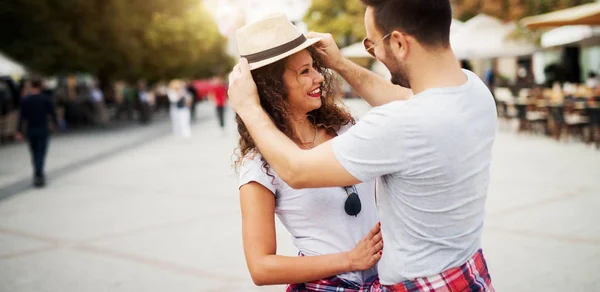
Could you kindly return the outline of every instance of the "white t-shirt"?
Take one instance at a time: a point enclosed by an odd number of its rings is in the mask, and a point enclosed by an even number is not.
[[[347,196],[346,191],[342,187],[303,189],[293,189],[288,185],[270,168],[269,173],[274,177],[267,176],[260,154],[255,154],[247,157],[240,169],[240,187],[250,182],[256,182],[266,187],[275,195],[276,203],[275,212],[282,223],[291,234],[294,243],[301,253],[307,256],[312,256],[337,253],[350,251],[375,225],[377,221],[374,193],[374,184],[372,180],[355,186],[361,201],[362,207],[361,211],[356,217],[346,214],[344,207]],[[378,272],[374,268],[368,271],[347,273],[337,276],[359,284]],[[348,129],[351,125],[341,128],[338,135]]]
[[[484,208],[490,176],[491,151],[495,137],[497,119],[494,99],[485,84],[472,72],[464,70],[468,80],[463,86],[429,89],[406,101],[396,101],[373,109],[352,128],[333,140],[333,150],[338,160],[353,176],[362,181],[369,181],[377,177],[377,195],[379,216],[385,245],[378,267],[381,284],[389,285],[421,277],[436,275],[450,268],[462,265],[479,249],[484,217]]]

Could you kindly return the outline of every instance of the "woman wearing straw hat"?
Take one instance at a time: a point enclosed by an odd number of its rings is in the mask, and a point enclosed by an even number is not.
[[[243,122],[238,115],[239,147],[239,159],[235,162],[240,175],[240,194],[244,248],[247,264],[254,283],[258,285],[289,284],[286,291],[324,291],[331,288],[337,291],[358,291],[376,278],[377,274],[374,267],[380,257],[383,244],[376,215],[373,181],[345,187],[323,188],[296,190],[287,185],[269,166],[261,156]],[[283,15],[275,15],[239,29],[237,33],[238,44],[241,55],[249,60],[253,77],[256,82],[262,106],[283,134],[295,141],[299,148],[310,149],[333,138],[352,127],[354,119],[334,102],[334,78],[326,71],[312,46],[319,39],[308,39]],[[292,235],[300,257],[280,256],[276,254],[275,213]]]

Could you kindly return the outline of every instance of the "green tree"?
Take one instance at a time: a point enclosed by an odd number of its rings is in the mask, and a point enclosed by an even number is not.
[[[514,21],[522,19],[523,17],[537,15],[579,5],[587,3],[594,2],[594,0],[451,0],[453,7],[455,18],[465,21],[481,13],[485,13],[500,19],[507,21]]]
[[[63,1],[41,0],[0,1],[0,50],[35,71],[45,74],[56,74],[78,72],[85,72],[93,74],[104,80],[124,79],[133,81],[140,78],[155,79],[178,77],[204,77],[230,68],[232,61],[225,53],[225,42],[218,32],[216,25],[199,0],[73,0]]]
[[[321,32],[327,32],[332,34],[335,38],[339,46],[346,46],[362,40],[366,34],[364,26],[364,16],[365,8],[360,0],[313,0],[311,6],[304,17],[304,21],[310,30]]]

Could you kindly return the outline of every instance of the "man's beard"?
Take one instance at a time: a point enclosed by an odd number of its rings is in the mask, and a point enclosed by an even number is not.
[[[393,84],[401,86],[407,88],[411,88],[406,72],[403,70],[396,69],[395,72],[391,72],[391,81]]]
[[[393,54],[390,48],[386,46],[386,55],[392,60],[384,63],[389,70],[391,74],[391,81],[393,84],[401,86],[407,88],[411,88],[410,83],[407,72],[404,66],[396,60],[392,58]]]

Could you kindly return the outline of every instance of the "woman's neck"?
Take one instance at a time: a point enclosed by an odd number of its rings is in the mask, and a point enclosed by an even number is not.
[[[296,135],[296,139],[303,143],[313,143],[315,136],[315,128],[310,121],[306,115],[302,117],[292,118],[291,123],[294,129]]]

